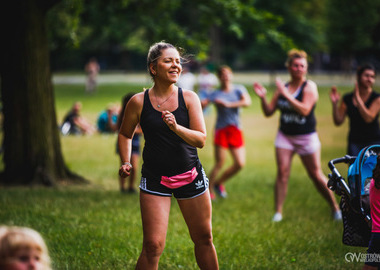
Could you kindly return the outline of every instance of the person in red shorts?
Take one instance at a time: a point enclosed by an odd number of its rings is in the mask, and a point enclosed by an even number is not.
[[[215,195],[214,191],[223,198],[227,198],[227,193],[223,184],[243,168],[245,164],[245,149],[242,131],[240,121],[240,108],[250,106],[251,100],[246,88],[242,85],[232,84],[232,71],[230,67],[226,66],[221,66],[218,70],[218,77],[220,81],[220,89],[213,92],[206,98],[202,100],[202,105],[206,106],[211,103],[214,103],[217,109],[217,119],[215,129],[214,143],[215,159],[215,163],[209,176],[210,184],[210,190],[211,198],[215,200]],[[232,154],[233,164],[221,173],[224,164],[227,150]]]

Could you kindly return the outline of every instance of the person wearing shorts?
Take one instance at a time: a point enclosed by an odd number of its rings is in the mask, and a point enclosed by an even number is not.
[[[238,85],[232,84],[232,70],[227,66],[221,66],[218,70],[218,77],[220,81],[220,89],[213,92],[206,98],[202,100],[202,105],[206,106],[211,103],[214,103],[217,109],[217,118],[214,137],[214,149],[215,163],[210,174],[210,188],[211,198],[215,199],[214,191],[223,198],[227,198],[227,193],[223,184],[241,170],[245,164],[245,149],[242,131],[240,121],[240,108],[249,106],[251,103],[251,99],[246,89],[243,85]],[[222,171],[227,150],[230,151],[233,161],[231,166]]]
[[[277,223],[282,220],[283,206],[286,197],[291,164],[294,154],[298,154],[309,176],[313,181],[317,189],[329,204],[335,220],[341,220],[341,212],[332,192],[327,186],[327,177],[322,173],[320,158],[321,145],[316,130],[316,119],[314,115],[314,111],[315,105],[318,99],[318,92],[316,84],[312,81],[306,79],[307,67],[308,65],[306,52],[292,49],[288,54],[288,58],[286,63],[291,79],[286,85],[279,79],[276,80],[276,90],[270,103],[267,102],[266,95],[266,89],[260,84],[255,82],[253,86],[254,90],[261,100],[261,105],[264,115],[269,116],[273,115],[278,108],[281,112],[280,119],[280,125],[275,143],[276,154],[277,172],[275,187],[275,214],[272,220]]]
[[[212,217],[211,212],[212,206],[208,186],[208,181],[198,157],[197,148],[202,148],[206,141],[206,128],[200,101],[197,95],[194,91],[179,88],[175,85],[182,71],[181,62],[183,58],[175,47],[168,43],[160,42],[151,46],[148,54],[147,61],[148,70],[153,81],[152,87],[132,97],[126,107],[118,138],[120,154],[122,165],[119,170],[119,176],[124,177],[129,177],[132,167],[130,160],[131,143],[136,126],[140,124],[145,140],[143,155],[142,175],[140,185],[140,203],[143,232],[143,245],[142,250],[135,269],[158,269],[160,257],[164,249],[168,227],[172,196],[176,198],[194,245],[196,261],[200,269],[219,269],[218,261],[212,235]]]

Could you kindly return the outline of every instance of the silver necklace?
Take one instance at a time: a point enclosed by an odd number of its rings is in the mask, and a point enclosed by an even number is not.
[[[159,108],[167,101],[171,98],[174,93],[174,90],[173,90],[170,96],[164,101],[160,104],[159,105],[157,97],[155,93],[154,91],[154,94],[157,104],[158,109]]]

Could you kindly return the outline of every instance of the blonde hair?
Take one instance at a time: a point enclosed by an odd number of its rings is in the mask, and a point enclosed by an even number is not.
[[[46,245],[41,235],[36,231],[32,229],[24,227],[14,227],[0,226],[0,268],[1,268],[9,263],[20,249],[34,249],[39,251],[41,256],[40,259],[41,264],[44,270],[50,270],[51,268],[50,258],[48,254],[48,250]]]
[[[305,58],[307,61],[307,53],[305,51],[296,49],[292,49],[288,51],[288,57],[285,63],[285,66],[288,67],[292,64],[293,60],[299,58]]]

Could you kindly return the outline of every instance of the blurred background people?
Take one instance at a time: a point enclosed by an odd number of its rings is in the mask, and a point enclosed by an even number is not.
[[[194,87],[196,83],[196,76],[190,71],[189,67],[185,66],[183,66],[183,70],[181,74],[177,83],[177,86],[185,90],[189,90],[194,91]]]
[[[349,119],[349,129],[347,151],[347,155],[357,156],[362,148],[369,145],[376,144],[380,144],[380,130],[379,123],[380,101],[380,94],[372,89],[375,82],[376,72],[375,67],[370,64],[365,64],[358,67],[356,74],[357,80],[353,91],[344,95],[342,100],[335,86],[331,87],[330,97],[333,109],[333,121],[336,126],[340,126],[344,121],[347,115]]]
[[[241,129],[240,116],[240,108],[250,106],[251,100],[246,88],[242,85],[237,85],[232,83],[233,74],[231,68],[227,66],[221,66],[218,70],[218,77],[220,81],[220,88],[204,99],[201,102],[204,107],[213,102],[217,109],[217,118],[214,137],[214,149],[215,163],[210,174],[210,189],[211,199],[215,199],[214,191],[223,198],[227,198],[227,193],[223,184],[243,168],[245,164],[245,147],[243,133]],[[231,153],[233,161],[232,165],[219,174],[223,167],[227,150]]]
[[[119,174],[119,180],[120,192],[124,194],[133,194],[137,193],[135,186],[136,181],[138,172],[140,157],[141,152],[140,145],[140,140],[142,132],[140,125],[137,125],[132,141],[131,157],[130,162],[132,166],[129,177],[127,178],[121,177]],[[117,121],[117,130],[120,129],[125,111],[126,106],[128,102],[132,97],[135,93],[129,93],[123,97],[122,101],[122,105]],[[119,154],[119,150],[117,145],[117,154]],[[128,186],[127,188],[126,181],[128,179]]]
[[[0,226],[0,270],[50,270],[51,268],[50,259],[47,247],[41,235],[36,231],[30,228],[22,227],[16,227]]]
[[[307,79],[306,76],[308,69],[307,55],[305,51],[293,49],[288,52],[286,64],[290,77],[290,81],[285,84],[279,79],[275,80],[277,88],[269,104],[266,98],[267,91],[260,83],[254,83],[253,88],[261,100],[261,106],[265,116],[272,116],[277,109],[281,111],[280,119],[280,123],[275,142],[277,173],[275,187],[275,214],[272,221],[277,222],[283,220],[283,207],[287,193],[292,161],[295,154],[299,155],[304,166],[310,178],[319,192],[330,205],[334,220],[342,220],[341,212],[335,200],[334,194],[327,188],[327,179],[322,170],[321,165],[321,144],[316,129],[316,121],[314,110],[319,96],[317,86],[313,81]]]
[[[214,73],[210,72],[209,68],[206,66],[202,66],[200,70],[200,74],[198,76],[198,94],[201,101],[203,100],[207,100],[208,97],[218,85],[219,83],[217,76]],[[209,107],[205,107],[203,110],[204,113],[207,113],[209,111]],[[204,103],[203,106],[205,105]]]
[[[79,134],[89,135],[93,134],[95,132],[95,128],[84,118],[80,115],[80,114],[82,107],[82,103],[80,102],[75,102],[72,107],[70,111],[65,115],[63,122],[61,126],[61,131],[63,135],[81,135]]]
[[[117,123],[119,114],[120,108],[114,104],[111,104],[107,106],[106,110],[102,111],[99,115],[97,121],[97,128],[100,133],[113,133],[117,131],[118,129]]]
[[[92,57],[85,66],[85,71],[87,76],[86,87],[86,92],[90,93],[94,93],[96,89],[97,83],[97,77],[100,70],[100,67],[95,57]]]

